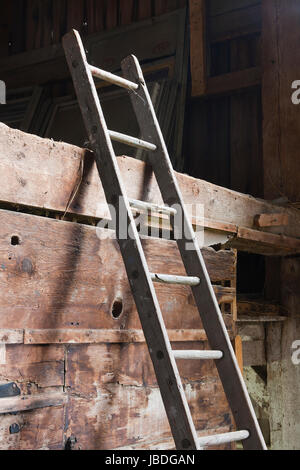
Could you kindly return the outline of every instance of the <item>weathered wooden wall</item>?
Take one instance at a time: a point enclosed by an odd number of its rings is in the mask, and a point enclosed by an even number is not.
[[[61,217],[76,175],[83,151],[62,143],[47,141],[2,126],[3,136],[10,136],[13,152],[19,162],[26,159],[28,168],[39,168],[39,174],[33,177],[14,166],[14,156],[7,175],[18,175],[14,182],[8,177],[2,188],[6,210],[0,209],[0,290],[1,294],[0,331],[0,385],[15,383],[20,390],[21,397],[0,398],[0,449],[62,449],[71,445],[69,439],[73,439],[73,447],[78,449],[147,448],[172,448],[173,444],[164,410],[117,244],[115,240],[98,238],[105,231],[92,225],[98,220],[91,211],[92,205],[84,206],[85,192],[81,193],[77,202],[86,216],[85,224],[52,219]],[[213,363],[197,364],[183,361],[179,366],[198,431],[202,434],[224,432],[234,429],[229,408]],[[209,347],[189,288],[158,285],[157,290],[172,344],[178,349],[203,349]],[[205,249],[203,253],[220,303],[233,305],[235,301],[236,256],[234,252]],[[175,242],[156,239],[143,241],[150,269],[154,271],[184,274],[184,268]],[[60,206],[53,207],[49,218],[34,214],[46,215],[47,197],[56,192],[60,184],[49,192],[43,182],[56,173],[60,164],[64,169],[58,178],[67,177]],[[16,209],[13,198],[4,196],[8,192],[31,186],[33,179],[38,179],[40,188],[29,192],[32,199],[29,207],[24,204],[20,213]],[[232,340],[235,334],[232,315],[226,308],[225,318]],[[133,189],[148,191],[141,171],[141,182]],[[103,199],[98,185],[93,201]],[[0,152],[7,155],[10,145]],[[40,198],[42,186],[44,203]],[[30,158],[38,159],[34,165]],[[135,162],[143,168],[143,162]],[[233,287],[222,287],[224,283]]]

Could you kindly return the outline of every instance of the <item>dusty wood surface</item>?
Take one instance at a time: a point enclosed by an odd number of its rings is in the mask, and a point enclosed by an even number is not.
[[[0,316],[0,329],[67,329],[71,328],[86,329],[140,329],[140,325],[134,305],[125,271],[116,241],[98,239],[96,228],[12,212],[0,211],[1,224],[0,231],[0,281],[2,304]],[[189,288],[180,286],[157,285],[156,288],[168,329],[201,329],[201,323]],[[143,244],[151,271],[156,272],[166,272],[172,274],[185,275],[185,271],[175,243],[158,240],[145,240]],[[212,281],[216,282],[235,279],[235,257],[233,252],[227,251],[216,252],[206,248],[203,252]],[[235,289],[216,286],[216,292],[220,302],[231,303],[235,298]],[[19,236],[19,245],[11,246],[12,235]],[[119,318],[113,318],[113,309],[120,314]],[[188,315],[181,314],[188,311]]]
[[[80,172],[80,162],[84,157],[84,177],[76,198],[70,208],[70,213],[96,218],[104,218],[109,217],[103,192],[91,153],[68,144],[55,142],[13,130],[0,123],[0,150],[2,158],[0,164],[0,201],[33,207],[38,207],[64,213],[71,195],[78,182],[78,176]],[[204,204],[204,215],[207,222],[229,224],[243,228],[254,228],[254,217],[258,214],[284,213],[290,215],[290,222],[288,226],[280,228],[270,228],[266,231],[284,234],[289,237],[300,237],[299,223],[300,219],[299,211],[278,206],[184,175],[178,173],[177,178],[189,213],[193,217],[192,204]],[[133,199],[150,201],[161,205],[162,201],[156,182],[149,168],[142,162],[126,157],[121,157],[118,159],[121,172],[129,197]]]

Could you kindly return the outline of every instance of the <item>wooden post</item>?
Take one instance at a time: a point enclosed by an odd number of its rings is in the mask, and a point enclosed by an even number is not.
[[[206,32],[205,9],[205,0],[190,0],[190,23],[191,45],[191,63],[192,85],[192,97],[201,96],[205,94],[207,86],[206,50]]]
[[[298,0],[273,0],[263,0],[262,5],[263,22],[262,55],[263,79],[263,110],[264,186],[266,199],[272,199],[285,196],[290,202],[300,201],[300,188],[299,184],[300,164],[299,152],[300,144],[300,107],[292,103],[293,82],[300,79],[300,57],[297,53],[297,47],[300,42],[300,6]],[[283,326],[282,333],[274,330],[274,325],[268,326],[268,386],[271,399],[270,408],[271,420],[271,443],[273,449],[299,449],[300,433],[300,396],[299,392],[300,376],[300,367],[292,363],[292,346],[294,341],[300,340],[300,323],[299,319],[300,301],[299,289],[300,279],[300,259],[281,259],[277,266],[277,273],[272,274],[271,269],[267,268],[270,274],[267,279],[268,293],[276,297],[278,290],[283,305],[288,309],[289,317]],[[281,350],[274,355],[275,343]]]
[[[235,352],[237,359],[242,375],[244,374],[243,354],[243,345],[241,336],[237,335],[235,339]]]

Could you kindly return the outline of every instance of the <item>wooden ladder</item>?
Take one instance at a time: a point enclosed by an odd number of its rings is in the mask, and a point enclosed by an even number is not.
[[[116,211],[116,234],[138,312],[175,443],[178,450],[200,450],[207,447],[231,442],[242,441],[244,449],[263,450],[266,446],[261,432],[227,332],[193,228],[185,208],[183,200],[138,59],[131,55],[122,62],[123,78],[104,71],[88,64],[84,47],[78,32],[73,30],[63,38],[65,52],[92,149],[95,157],[108,205]],[[237,426],[240,431],[221,435],[198,438],[178,370],[176,361],[183,359],[196,360],[215,360],[219,375]],[[191,287],[200,316],[212,351],[173,351],[171,345],[154,286],[155,282],[187,285]],[[186,277],[150,273],[133,215],[132,208],[152,209],[169,215],[173,230],[181,229],[181,236],[176,240],[187,273]],[[111,141],[117,141],[149,151],[149,158],[165,204],[163,208],[145,202],[128,199],[122,180],[115,153]],[[130,93],[131,99],[144,140],[128,136],[108,130],[93,78],[93,76],[127,89]],[[125,236],[120,225],[120,216],[125,220],[126,229],[130,236]],[[181,221],[178,228],[177,212],[181,212]]]

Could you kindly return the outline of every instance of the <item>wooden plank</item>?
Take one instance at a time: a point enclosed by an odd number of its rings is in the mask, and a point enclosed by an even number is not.
[[[109,30],[114,28],[117,27],[118,23],[118,0],[111,0],[107,2],[106,13],[106,29]]]
[[[59,44],[61,40],[62,35],[65,34],[66,25],[67,7],[67,0],[53,0],[52,3],[53,26],[53,44]]]
[[[292,203],[300,200],[299,183],[299,131],[300,127],[299,108],[292,100],[292,85],[300,73],[300,62],[291,45],[298,44],[300,40],[299,23],[299,3],[294,0],[286,2],[280,0],[273,2],[262,0],[263,12],[262,58],[263,72],[263,107],[264,121],[263,125],[265,197],[272,199],[285,198]],[[299,318],[299,275],[300,269],[299,258],[282,260],[276,264],[276,272],[272,265],[268,266],[267,284],[272,297],[280,297],[284,306],[289,312],[287,321],[283,325],[271,323],[268,329],[270,334],[268,340],[268,387],[271,399],[270,403],[271,445],[272,449],[292,450],[297,449],[300,437],[299,428],[299,366],[295,365],[291,359],[291,345],[300,338]]]
[[[134,0],[120,0],[119,4],[120,12],[120,21],[121,25],[124,25],[132,23],[133,19],[134,7]],[[140,1],[139,4],[141,3]]]
[[[269,315],[271,316],[240,316],[237,321],[239,323],[266,323],[283,322],[287,321],[287,317],[279,316],[273,316]]]
[[[96,398],[100,390],[107,384],[117,384],[123,387],[158,387],[157,381],[149,353],[146,344],[117,344],[69,345],[66,357],[67,362],[66,385],[68,387],[70,394],[74,394],[89,398]],[[178,363],[179,370],[183,381],[187,386],[198,381],[204,384],[215,382],[218,386],[218,394],[221,388],[216,369],[213,364],[208,361],[202,362],[198,364],[193,361],[185,360]],[[209,348],[208,343],[190,342],[174,343],[174,347],[182,349],[191,348],[191,350],[206,350]],[[219,413],[219,408],[216,401],[215,413],[217,417]],[[224,394],[222,393],[219,398],[222,400]]]
[[[0,344],[0,366],[6,364],[6,348],[5,344]]]
[[[152,16],[152,4],[151,0],[140,0],[138,3],[138,8],[137,19],[140,20],[144,19],[149,18]],[[128,7],[126,8],[129,8],[129,4]]]
[[[238,334],[235,339],[235,352],[237,359],[242,375],[243,375],[244,364],[243,353],[243,346],[242,339]]]
[[[1,415],[0,420],[0,450],[63,450],[65,445],[64,438],[64,420],[65,410],[63,406],[48,408],[41,408],[20,413],[16,415]],[[19,432],[12,434],[10,432],[10,427],[19,428]]]
[[[257,5],[259,2],[259,0],[226,0],[226,2],[223,1],[225,0],[210,0],[209,5],[209,15],[212,16],[222,15],[223,14],[232,11],[245,8],[253,5]]]
[[[142,72],[136,58],[131,56],[123,61],[122,68],[125,78],[140,82],[141,86],[135,95],[131,95],[132,103],[134,107],[142,134],[157,146],[158,151],[149,155],[149,159],[156,177],[165,203],[171,206],[175,203],[181,208],[184,220],[184,233],[178,238],[177,243],[188,277],[198,275],[201,279],[200,285],[193,288],[193,295],[211,347],[215,350],[223,350],[224,358],[216,364],[227,398],[239,429],[249,429],[251,434],[248,440],[243,443],[245,449],[266,449],[265,443],[258,425],[255,414],[237,363],[216,298],[214,295],[204,261],[197,243],[193,229],[185,209],[183,200],[161,132],[146,86],[144,85]],[[193,250],[187,250],[187,245],[193,241]],[[147,108],[143,103],[147,102]],[[230,385],[228,380],[230,375]]]
[[[74,4],[74,0],[67,0],[67,31],[71,30],[72,28],[76,29],[81,32],[83,31],[84,15],[84,6],[85,0],[77,0]]]
[[[139,442],[136,446],[135,444],[127,446],[122,447],[115,450],[122,451],[147,450],[154,451],[170,451],[174,450],[174,446],[171,439],[166,439],[157,441],[153,440],[151,442],[147,441],[143,441]],[[228,432],[228,427],[219,427],[208,432],[212,435],[220,434]],[[224,450],[233,450],[230,444],[219,446],[215,448],[211,448],[211,450],[215,450],[219,451]],[[208,431],[203,431],[198,433],[198,438],[206,436]]]
[[[78,442],[75,446],[75,450],[80,447],[87,450],[108,450],[134,446],[136,450],[148,448],[153,444],[168,442],[171,438],[170,431],[160,394],[159,389],[150,387],[122,387],[122,395],[120,395],[120,387],[114,384],[108,384],[100,387],[98,398],[91,398],[87,400],[84,396],[80,398],[74,394],[70,399],[68,407],[68,435],[79,436]],[[209,432],[213,433],[219,428],[233,430],[233,426],[226,402],[219,383],[213,380],[202,384],[194,383],[187,385],[185,391],[190,405],[194,412],[195,423],[199,433]],[[204,416],[202,406],[203,400],[206,405],[206,412]],[[174,442],[169,448],[174,449]],[[216,415],[216,405],[219,409]],[[89,416],[89,421],[84,417]]]
[[[258,243],[262,246],[262,253],[264,245],[266,247],[265,254],[268,255],[268,247],[270,250],[271,254],[277,253],[278,256],[283,255],[288,253],[295,254],[300,254],[300,239],[293,238],[282,235],[278,235],[245,228],[240,228],[237,237],[236,242],[233,242],[234,247],[238,247],[239,243],[245,241],[248,246],[249,252],[252,251],[250,242],[252,241]],[[254,253],[256,250],[254,247]]]
[[[67,395],[61,392],[55,392],[57,393],[35,395],[31,396],[25,396],[9,398],[1,399],[0,402],[0,414],[6,414],[34,410],[40,408],[54,407],[61,406],[67,403]]]
[[[257,86],[261,84],[261,76],[262,72],[260,67],[253,67],[243,70],[236,71],[208,78],[207,83],[207,88],[206,95],[215,95],[225,93],[229,93],[233,91]]]
[[[190,60],[192,79],[192,96],[201,96],[206,93],[207,81],[207,60],[206,37],[206,19],[205,0],[190,0],[189,4],[190,18],[190,42],[191,56]]]
[[[23,364],[21,360],[16,364],[13,365],[7,364],[8,346],[6,346],[6,355],[5,364],[0,365],[0,380],[8,380],[13,382],[17,382],[26,386],[29,382],[39,388],[56,387],[63,387],[64,383],[64,361],[56,362],[47,362]]]
[[[81,159],[85,161],[83,181],[77,197],[73,202],[70,208],[70,213],[97,218],[108,218],[109,214],[105,207],[105,199],[102,187],[97,176],[97,170],[91,154],[87,151],[64,143],[54,142],[14,130],[0,123],[0,149],[2,157],[0,163],[0,198],[1,202],[7,202],[34,207],[41,207],[46,209],[64,213],[70,196],[77,182]],[[237,226],[248,228],[253,228],[254,217],[258,214],[263,213],[290,214],[290,222],[288,226],[282,228],[282,234],[293,237],[300,237],[300,220],[299,211],[271,204],[267,202],[181,174],[176,174],[187,208],[192,215],[192,204],[202,203],[204,208],[205,223],[217,223],[232,224],[235,232]],[[147,200],[160,205],[163,203],[156,181],[149,168],[142,162],[126,157],[120,157],[118,161],[123,180],[130,198],[138,200]],[[43,172],[38,170],[42,161],[43,163]],[[216,226],[224,231],[227,227]],[[147,196],[143,194],[147,185]],[[98,206],[94,205],[95,199],[99,202]],[[12,163],[15,168],[12,172]],[[21,184],[26,180],[26,185]],[[42,186],[44,191],[39,191]]]

